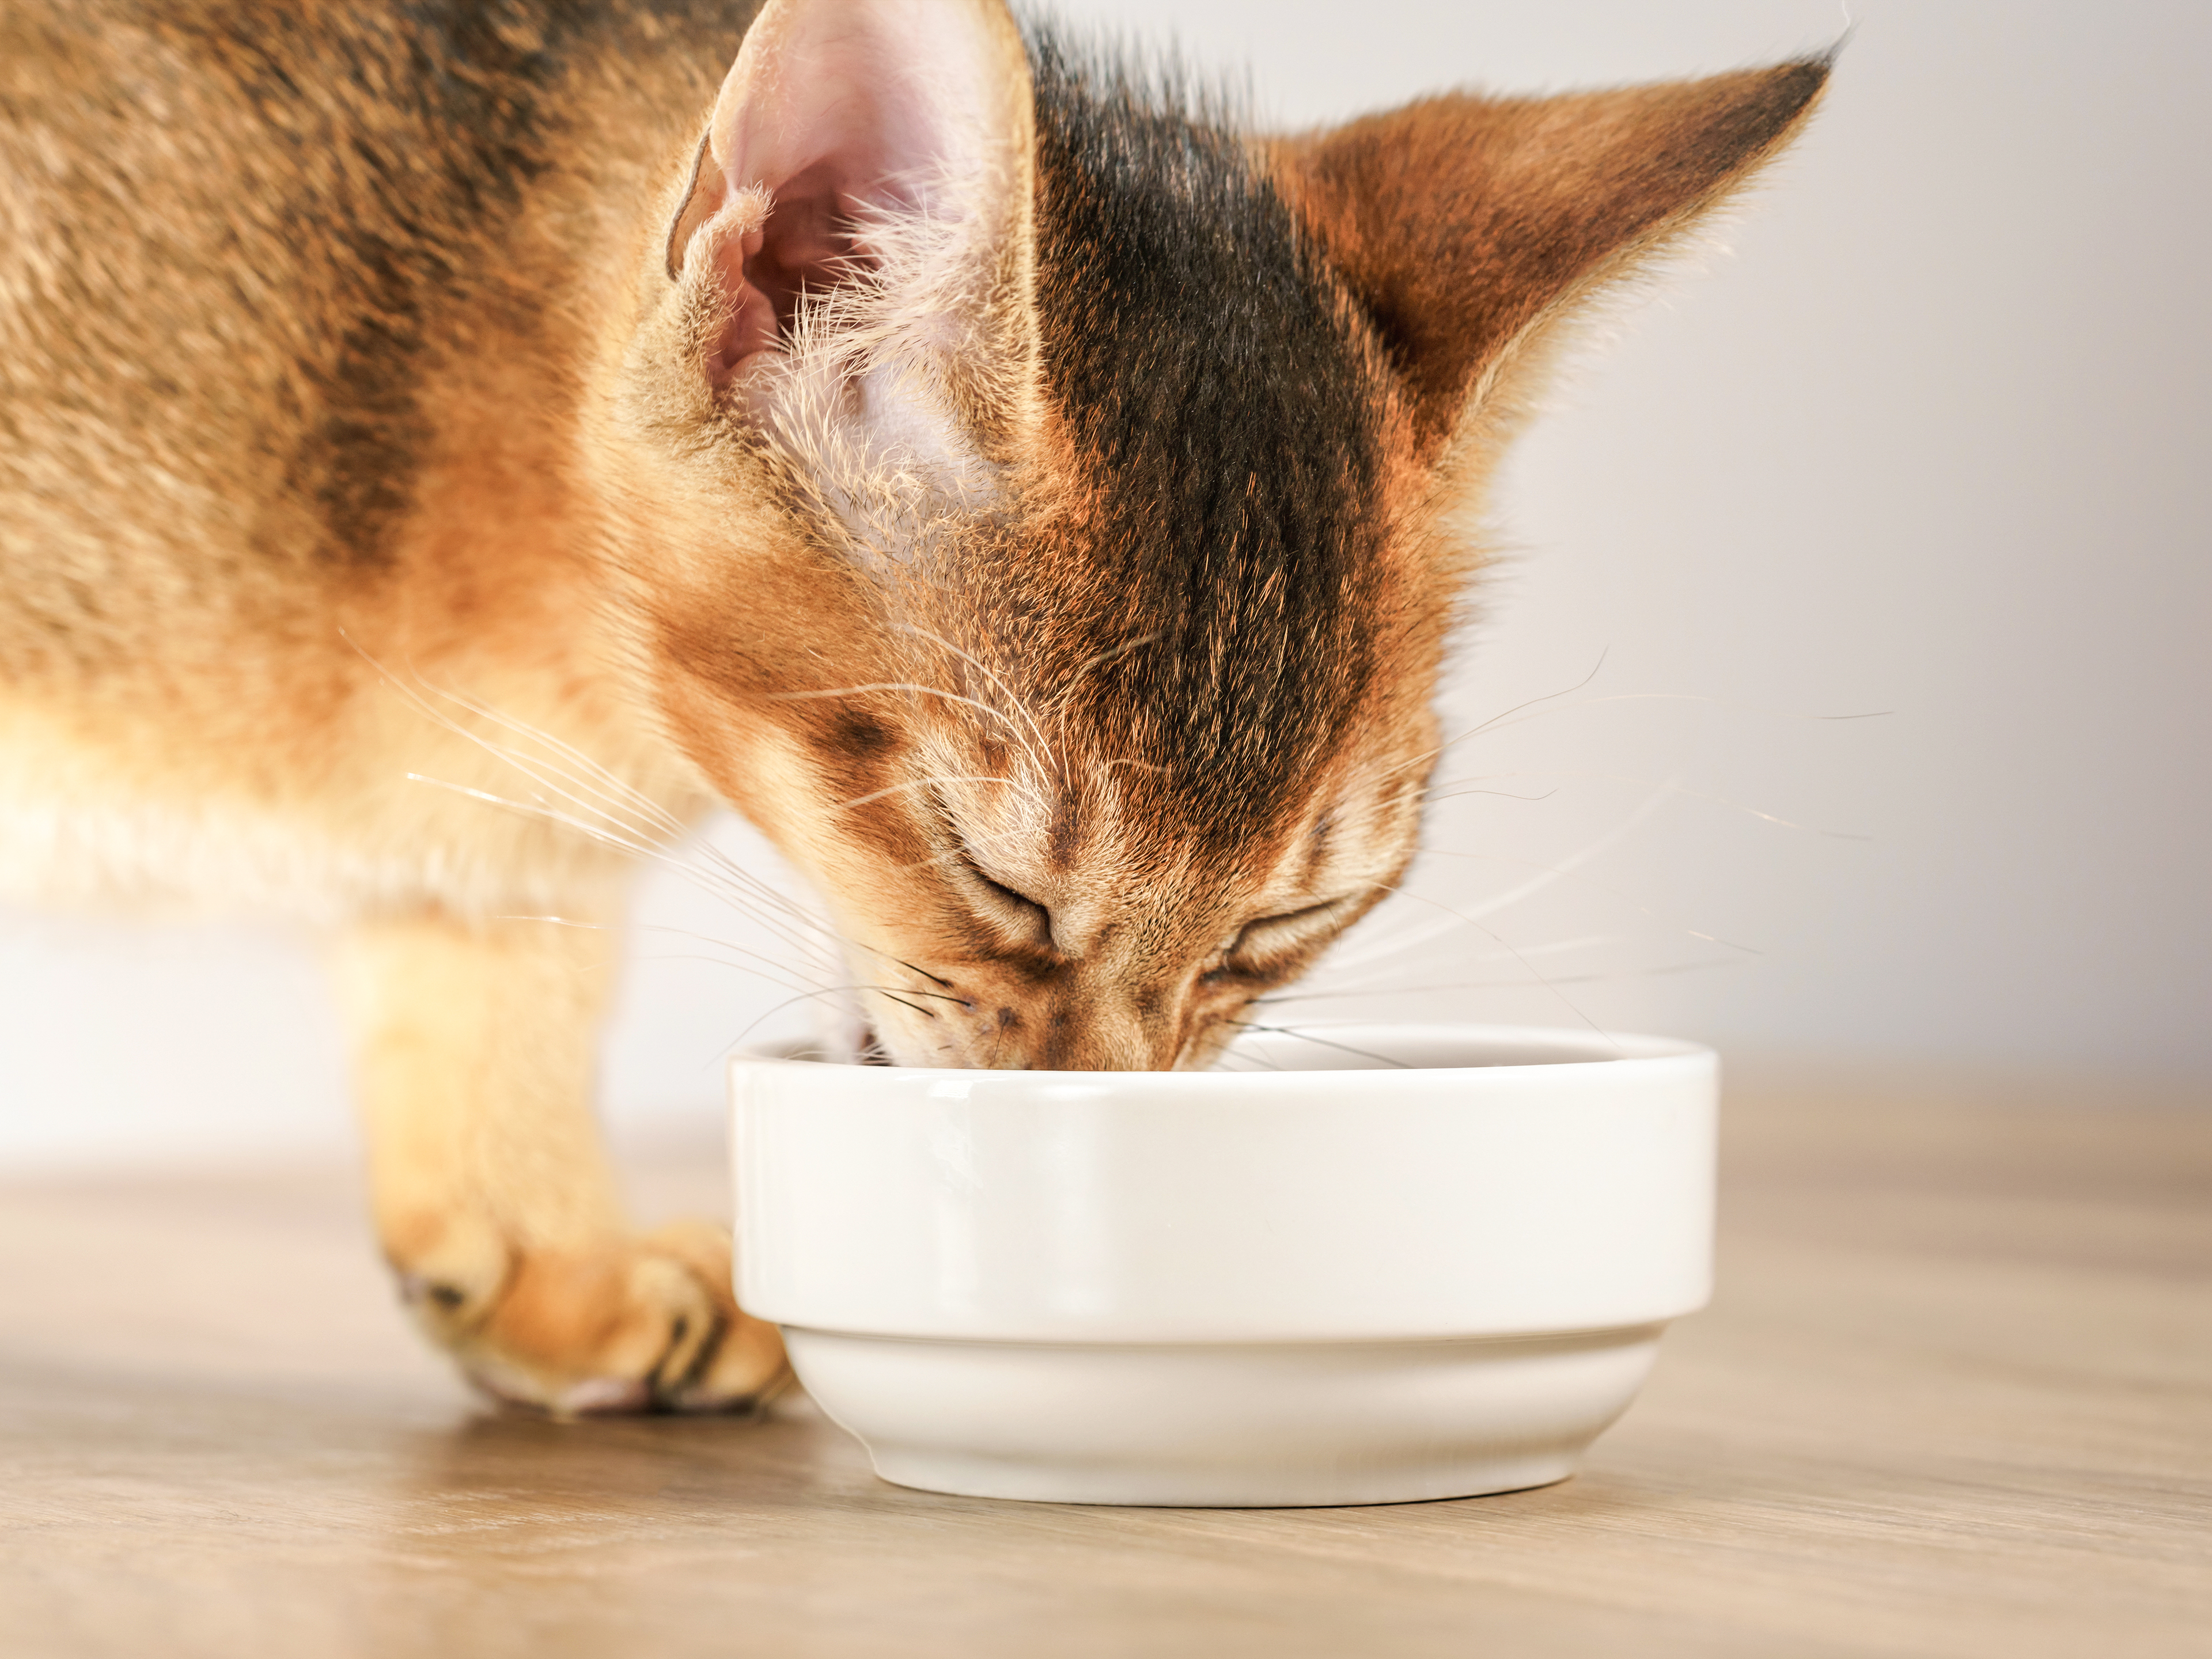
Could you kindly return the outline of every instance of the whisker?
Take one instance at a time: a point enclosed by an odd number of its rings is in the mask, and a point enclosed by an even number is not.
[[[1568,704],[1565,708],[1581,708],[1615,702],[1650,701],[1696,702],[1780,719],[1820,722],[1840,722],[1893,716],[1895,710],[1860,711],[1838,714],[1804,714],[1769,708],[1700,694],[1654,692],[1610,694]],[[1602,650],[1590,672],[1573,685],[1516,704],[1454,736],[1393,769],[1403,771],[1425,763],[1455,745],[1480,734],[1509,728],[1540,715],[1525,713],[1586,688],[1596,678],[1609,654],[1610,646]],[[1547,708],[1542,715],[1566,711]]]
[[[1554,956],[1595,947],[1638,942],[1644,936],[1633,933],[1613,933],[1585,936],[1522,949],[1523,956]],[[1377,985],[1377,976],[1371,974],[1344,982],[1335,980],[1335,965],[1326,960],[1312,972],[1312,981],[1328,985],[1329,994],[1361,992],[1369,988],[1389,988]],[[1397,956],[1413,946],[1449,933],[1458,924],[1455,919],[1423,929],[1418,936],[1392,942],[1385,951],[1374,952],[1367,960],[1381,960],[1386,956]],[[1511,959],[1510,953],[1503,951],[1455,958],[1455,964]]]
[[[1486,901],[1474,914],[1478,916],[1493,914],[1534,894],[1623,840],[1664,805],[1675,780],[1668,780],[1615,827],[1533,878]],[[1437,927],[1397,944],[1382,954],[1395,954],[1416,943],[1439,937],[1449,931],[1449,927]],[[1376,958],[1376,952],[1365,951],[1337,960],[1336,967],[1352,967]]]
[[[702,1066],[702,1071],[713,1065],[739,1046],[763,1024],[781,1012],[801,1002],[859,991],[874,991],[896,1001],[903,1000],[881,986],[854,984],[827,987],[794,995],[763,1012]],[[864,1054],[872,1050],[888,1060],[890,1057],[878,1037],[872,1037],[861,1051]],[[935,1013],[908,1002],[902,1005],[934,1019]],[[957,998],[945,998],[968,1006],[974,1006]],[[908,991],[908,995],[928,995],[933,994]]]
[[[1017,780],[1003,776],[944,775],[912,780],[892,785],[837,804],[839,810],[851,810],[905,790],[949,783],[994,783],[1006,784],[1032,794],[1032,800],[1036,800],[1035,795]]]
[[[1238,1029],[1284,1035],[1297,1040],[1335,1049],[1401,1069],[1418,1069],[1401,1060],[1352,1046],[1312,1036],[1309,1031],[1293,1027],[1234,1021],[1229,1021]]]
[[[1833,715],[1806,714],[1772,709],[1697,694],[1649,692],[1611,694],[1604,696],[1583,699],[1556,708],[1544,709],[1510,719],[1501,716],[1450,739],[1439,749],[1482,733],[1509,729],[1528,721],[1560,713],[1620,702],[1676,702],[1701,703],[1779,720],[1818,722],[1844,721],[1887,717],[1896,711],[1884,710]]]
[[[1617,888],[1565,869],[1502,854],[1431,848],[1423,849],[1427,855],[1475,860],[1510,864],[1547,872],[1573,881],[1614,898],[1645,915],[1688,936],[1753,956],[1764,954],[1755,947],[1741,945],[1686,925],[1632,899]],[[1476,914],[1491,914],[1497,905],[1486,905]]]
[[[406,775],[408,781],[421,782],[489,804],[571,828],[603,844],[613,847],[638,857],[665,860],[666,855],[654,848],[639,843],[540,803],[524,803],[487,791],[410,771]]]
[[[1461,742],[1480,734],[1528,708],[1573,694],[1591,684],[1602,669],[1611,647],[1603,647],[1591,670],[1579,681],[1562,690],[1524,701],[1449,738],[1382,775],[1389,776],[1426,763]]]
[[[741,891],[750,891],[783,913],[788,921],[808,929],[829,941],[865,949],[789,895],[770,885],[710,842],[701,843],[698,853],[730,884]]]
[[[1574,870],[1618,844],[1664,807],[1680,775],[1662,784],[1615,827],[1526,882],[1484,901],[1473,913],[1477,916],[1492,915],[1569,876]]]
[[[479,716],[515,734],[544,744],[594,777],[673,834],[685,833],[686,826],[660,804],[586,753],[541,728],[532,726],[453,690],[432,683],[410,665],[418,682]]]
[[[491,741],[447,716],[348,637],[347,641],[393,689],[430,720],[512,767],[562,799],[614,827],[620,840],[596,837],[639,857],[654,854],[708,893],[759,921],[797,949],[810,947],[753,906],[763,900],[816,932],[836,935],[817,920],[708,844],[700,850],[720,872],[719,878],[666,856],[666,848],[690,831],[681,821],[587,756],[550,733],[516,720],[454,691],[434,685],[410,665],[417,683],[485,719],[573,760],[618,793],[611,796],[586,780],[562,775],[605,805],[595,805],[544,775],[554,764]],[[593,826],[544,809],[541,817],[593,835]],[[641,826],[609,806],[635,810],[647,820]],[[530,811],[520,803],[506,802],[511,808]]]
[[[1508,941],[1479,922],[1422,895],[1401,888],[1397,890],[1422,902],[1428,903],[1472,925],[1509,952],[1527,969],[1531,977],[1550,992],[1579,1019],[1618,1051],[1620,1046],[1613,1036],[1601,1027],[1571,998],[1562,992]]]
[[[1697,703],[1784,720],[1830,723],[1892,717],[1899,711],[1889,709],[1835,714],[1817,714],[1776,708],[1704,694],[1656,692],[1613,693],[1566,705],[1572,709],[1619,702],[1675,702]],[[1467,736],[1509,723],[1508,717],[1521,712],[1516,708],[1472,730]],[[1595,677],[1595,670],[1581,684],[1586,685]],[[1536,699],[1524,708],[1551,699]]]
[[[1053,744],[1039,721],[1023,699],[1012,691],[997,674],[963,650],[934,633],[908,624],[898,624],[894,630],[930,641],[976,670],[1010,702],[1029,724],[1041,747],[1048,755],[1054,755]],[[1064,770],[1057,764],[1058,757],[1054,754],[1055,766],[1046,776],[1064,775]]]
[[[1619,823],[1554,865],[1539,866],[1540,873],[1483,901],[1468,915],[1402,888],[1393,890],[1442,910],[1455,920],[1480,927],[1475,918],[1496,914],[1571,876],[1576,869],[1618,844],[1661,809],[1679,787],[1680,774],[1663,781]],[[1448,934],[1451,925],[1445,923],[1413,931],[1400,939],[1339,957],[1331,965],[1338,969],[1356,968]],[[1694,937],[1729,948],[1757,955],[1751,947],[1739,945],[1671,921],[1648,908],[1615,894],[1639,911]],[[1481,856],[1469,854],[1449,853],[1449,856]]]
[[[1273,1006],[1286,1003],[1329,1000],[1338,1000],[1370,997],[1401,997],[1430,992],[1528,988],[1527,980],[1492,980],[1487,981],[1287,993],[1255,999],[1252,1006]],[[1650,969],[1553,976],[1547,982],[1550,986],[1624,981],[1688,973],[1743,968],[1746,964],[1734,958],[1711,961],[1669,964]]]
[[[1359,968],[1401,956],[1407,951],[1451,933],[1452,924],[1431,921],[1420,926],[1407,927],[1396,934],[1370,935],[1362,938],[1363,949],[1347,955],[1328,957],[1316,972],[1334,972]]]
[[[1458,789],[1451,785],[1440,786],[1454,792],[1447,793],[1437,793],[1433,786],[1427,798],[1431,804],[1474,796],[1486,796],[1507,799],[1527,803],[1538,803],[1550,799],[1559,793],[1558,787],[1538,795],[1528,795],[1508,791],[1479,788]]]
[[[339,634],[387,684],[419,712],[438,726],[521,771],[534,782],[614,826],[631,842],[645,842],[658,850],[663,844],[635,823],[580,799],[544,777],[538,769],[550,763],[523,756],[472,731],[433,707],[419,691],[401,680],[341,629]],[[558,738],[488,709],[458,693],[436,687],[410,665],[416,683],[505,727],[570,756],[638,800],[680,834],[684,827],[654,803]],[[588,830],[591,827],[572,819],[560,818],[573,827]],[[567,781],[588,789],[592,786],[571,776]],[[410,772],[410,780],[440,782]],[[611,798],[594,789],[603,801]],[[520,803],[504,802],[509,806],[520,806]]]
[[[584,811],[590,811],[639,838],[647,838],[638,826],[601,807],[594,807],[549,781],[538,769],[550,763],[521,755],[467,728],[432,706],[419,692],[399,679],[341,631],[341,635],[384,679],[420,712],[434,723],[507,763]],[[456,692],[443,690],[428,682],[410,663],[410,671],[417,684],[509,730],[568,755],[641,801],[681,835],[684,827],[659,806],[576,750],[549,734],[487,709]],[[609,802],[614,799],[584,781],[571,777],[566,780]]]
[[[669,933],[689,939],[768,964],[779,972],[798,977],[798,970],[777,958],[731,941],[665,924],[632,923],[640,931]],[[507,915],[491,918],[495,921],[532,921],[585,930],[609,932],[622,930],[611,924],[585,922],[553,915]],[[664,954],[652,958],[659,960],[693,959],[715,961],[767,977],[761,970],[708,956],[689,958]]]
[[[650,845],[643,844],[543,804],[521,802],[486,791],[416,773],[408,773],[407,778],[507,810],[569,828],[600,843],[634,857],[657,863],[678,873],[712,896],[744,907],[707,873]],[[776,925],[763,916],[754,918],[775,932]]]
[[[1231,1046],[1224,1046],[1215,1063],[1218,1064],[1233,1056],[1252,1068],[1268,1073],[1281,1073],[1290,1068],[1276,1065],[1261,1055],[1255,1053],[1237,1054]]]
[[[1875,838],[1865,834],[1828,830],[1790,820],[1734,799],[1705,792],[1683,787],[1677,784],[1669,788],[1671,793],[1728,807],[1778,825],[1832,839],[1870,842]],[[1650,779],[1632,775],[1564,769],[1532,769],[1513,772],[1486,775],[1486,780],[1492,778],[1557,776],[1566,778],[1647,784]],[[1442,794],[1431,793],[1431,802],[1459,799],[1469,794],[1500,794],[1507,792],[1475,789]],[[1511,795],[1512,799],[1546,800],[1559,792],[1556,788],[1543,795],[1532,797]],[[1808,719],[1854,719],[1861,716],[1804,716]],[[1435,787],[1452,790],[1455,785],[1449,783]]]
[[[793,982],[744,963],[732,961],[728,957],[702,952],[653,951],[637,953],[628,959],[643,962],[699,962],[727,968],[767,980],[786,989],[793,988]]]
[[[802,952],[817,951],[830,942],[884,955],[848,938],[793,899],[766,883],[708,842],[696,848],[703,865],[692,863],[670,851],[690,828],[653,799],[570,744],[448,688],[438,686],[410,665],[415,683],[457,706],[562,758],[586,775],[562,771],[557,763],[491,740],[443,713],[340,629],[341,636],[387,684],[424,717],[519,771],[536,785],[576,809],[573,814],[551,807],[541,795],[533,805],[411,772],[408,777],[568,828],[626,854],[664,866]],[[788,974],[788,965],[725,941],[708,941],[769,963]],[[796,926],[812,938],[791,931]]]
[[[700,1069],[703,1071],[713,1066],[745,1042],[759,1026],[779,1013],[799,1003],[836,995],[866,988],[845,986],[836,986],[799,994],[776,1004],[759,1014],[704,1063]]]
[[[666,924],[641,922],[634,924],[639,931],[672,934],[691,939],[720,949],[753,957],[757,960],[776,963],[787,971],[796,974],[798,970],[781,963],[775,958],[737,943]]]
[[[1812,722],[1842,722],[1894,716],[1898,711],[1890,709],[1832,714],[1811,714],[1772,708],[1702,694],[1644,692],[1609,694],[1606,696],[1587,699],[1577,707],[1585,707],[1619,702],[1654,701],[1697,702],[1781,720]]]

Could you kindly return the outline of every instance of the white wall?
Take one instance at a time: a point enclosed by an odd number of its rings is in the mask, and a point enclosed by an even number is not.
[[[1512,549],[1453,696],[1468,722],[1601,672],[1528,722],[1469,740],[1448,775],[1543,800],[1470,793],[1443,809],[1413,898],[1372,926],[1379,940],[1446,931],[1334,978],[1387,995],[1285,1005],[1285,1019],[1422,1012],[1663,1028],[1766,1049],[2212,1074],[2212,890],[2197,860],[2212,808],[2206,443],[2212,354],[2203,298],[2212,263],[2212,8],[1864,3],[1820,125],[1729,239],[1736,252],[1639,311],[1520,453],[1499,515]],[[0,930],[0,1162],[337,1141],[344,1133],[335,1035],[304,940],[244,927],[156,930],[11,917]],[[1197,62],[1249,64],[1261,108],[1302,125],[1467,79],[1518,89],[1661,76],[1772,58],[1830,41],[1844,21],[1832,0],[1528,0],[1475,7],[1376,0],[1353,10],[1311,0],[1091,1],[1064,9],[1155,36],[1173,29]],[[610,1052],[609,1096],[617,1119],[713,1102],[715,1052],[781,994],[705,961],[641,960]],[[647,904],[659,923],[727,938],[739,926],[661,878]],[[1514,903],[1474,914],[1628,823],[1628,831]],[[1719,797],[1862,842],[1784,828],[1703,797]],[[641,957],[696,953],[678,934],[644,933]],[[1797,717],[1886,709],[1887,718],[1836,723]]]

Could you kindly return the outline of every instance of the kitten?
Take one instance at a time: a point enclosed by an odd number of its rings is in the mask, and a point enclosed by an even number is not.
[[[902,1065],[1102,1068],[1205,1066],[1252,997],[1294,976],[1389,888],[1413,854],[1436,741],[1430,696],[1471,556],[1450,528],[1474,507],[1566,321],[1737,189],[1806,119],[1826,62],[1551,100],[1444,96],[1299,137],[1256,137],[974,0],[484,0],[302,11],[270,0],[88,0],[6,23],[0,447],[0,883],[18,899],[257,905],[326,924],[353,1041],[382,1245],[421,1323],[488,1389],[557,1412],[742,1405],[779,1381],[778,1340],[729,1301],[726,1237],[705,1225],[631,1232],[605,1168],[588,1100],[605,948],[595,935],[513,917],[618,918],[629,861],[562,825],[467,799],[514,792],[495,747],[518,729],[552,733],[575,807],[666,830],[726,800],[768,833],[826,899],[874,1042]]]

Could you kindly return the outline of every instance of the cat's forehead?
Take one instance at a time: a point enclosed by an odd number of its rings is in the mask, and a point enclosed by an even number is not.
[[[1064,647],[1065,699],[1130,756],[1135,793],[1150,776],[1171,791],[1235,804],[1244,816],[1285,808],[1347,732],[1375,672],[1388,573],[1380,424],[1386,389],[1357,317],[1288,207],[1232,133],[1068,69],[1048,45],[1036,52],[1038,322],[1046,390],[1061,433],[1069,490],[1083,505],[1047,532],[1069,544],[1049,551],[1042,568],[1068,578]]]

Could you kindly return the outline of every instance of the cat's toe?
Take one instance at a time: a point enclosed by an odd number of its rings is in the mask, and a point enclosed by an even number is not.
[[[729,1290],[729,1243],[726,1231],[689,1223],[642,1238],[617,1241],[588,1250],[516,1252],[503,1281],[477,1318],[460,1327],[438,1281],[403,1274],[403,1294],[476,1385],[502,1402],[567,1418],[653,1411],[741,1412],[755,1407],[783,1387],[789,1375],[775,1328],[739,1311]]]
[[[714,1309],[712,1328],[701,1332],[696,1348],[675,1342],[665,1364],[657,1370],[654,1403],[659,1408],[687,1413],[740,1412],[758,1407],[790,1384],[792,1376],[777,1328],[738,1310],[732,1291],[730,1241],[726,1230],[703,1223],[677,1223],[648,1236],[646,1245],[681,1263],[705,1291]]]

